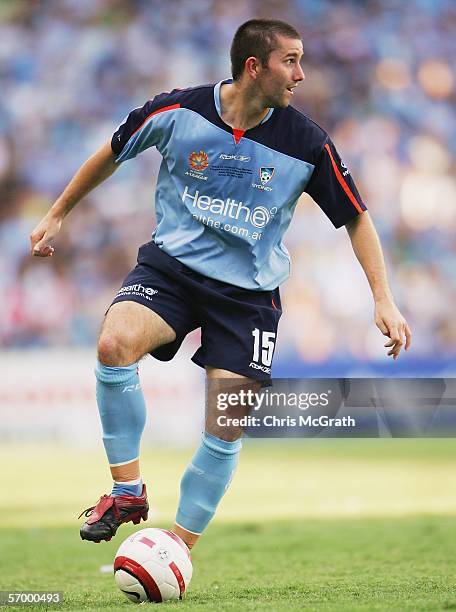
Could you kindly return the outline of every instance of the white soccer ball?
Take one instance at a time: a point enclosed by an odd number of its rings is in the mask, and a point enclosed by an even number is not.
[[[115,580],[120,590],[133,602],[140,603],[147,601],[156,602],[161,602],[180,599],[190,583],[193,569],[189,549],[179,536],[170,531],[157,528],[146,528],[135,533],[126,539],[119,548],[115,556],[114,565]]]

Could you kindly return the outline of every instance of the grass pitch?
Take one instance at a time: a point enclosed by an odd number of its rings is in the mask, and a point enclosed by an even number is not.
[[[277,444],[246,444],[238,473],[218,515],[193,553],[194,577],[184,601],[162,605],[175,606],[177,610],[382,610],[456,610],[455,570],[456,514],[455,472],[456,446],[453,440],[340,440]],[[64,590],[64,603],[51,609],[84,610],[135,608],[117,589],[111,573],[100,573],[100,566],[111,564],[117,547],[137,527],[123,526],[114,541],[97,545],[79,541],[77,512],[95,501],[108,484],[102,454],[83,454],[63,449],[29,449],[5,447],[0,451],[3,466],[15,466],[1,486],[9,495],[0,501],[0,590]],[[150,485],[152,517],[147,526],[170,526],[173,517],[180,474],[191,452],[163,450],[144,452],[143,471]],[[47,609],[43,606],[28,606],[24,609]],[[7,606],[8,610],[25,608]]]

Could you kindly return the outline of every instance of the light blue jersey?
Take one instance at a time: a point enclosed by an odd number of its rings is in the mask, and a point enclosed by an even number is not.
[[[138,153],[155,145],[163,157],[159,173],[155,198],[157,226],[152,238],[162,250],[190,268],[208,277],[251,290],[273,290],[290,275],[290,259],[283,242],[283,236],[290,223],[299,196],[306,190],[314,198],[336,227],[343,225],[363,211],[365,207],[347,170],[326,133],[309,119],[291,107],[283,109],[271,109],[261,124],[247,131],[234,130],[222,121],[220,106],[220,84],[162,94],[131,112],[112,137],[112,147],[119,163],[134,158]]]

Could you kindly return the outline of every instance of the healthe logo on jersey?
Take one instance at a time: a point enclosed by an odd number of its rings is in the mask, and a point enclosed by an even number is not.
[[[260,180],[262,185],[264,185],[268,183],[272,178],[275,172],[275,168],[273,167],[261,167],[259,170]]]
[[[224,199],[201,194],[197,189],[193,195],[189,191],[189,187],[186,185],[181,199],[185,203],[191,202],[192,206],[200,210],[209,212],[213,215],[218,215],[226,218],[240,220],[250,224],[257,228],[264,228],[274,216],[277,211],[276,206],[269,210],[264,206],[258,205],[251,209],[242,202],[229,197]]]
[[[343,176],[345,176],[349,174],[349,171],[343,161],[341,161],[341,167],[344,169]]]
[[[208,166],[208,155],[204,151],[200,150],[199,152],[193,152],[189,155],[188,160],[190,166],[195,170],[201,172],[205,170]]]

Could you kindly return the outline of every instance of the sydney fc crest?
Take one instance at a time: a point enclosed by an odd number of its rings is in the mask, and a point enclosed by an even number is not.
[[[259,170],[260,180],[262,185],[266,185],[272,178],[275,172],[275,168],[273,167],[261,167]]]

